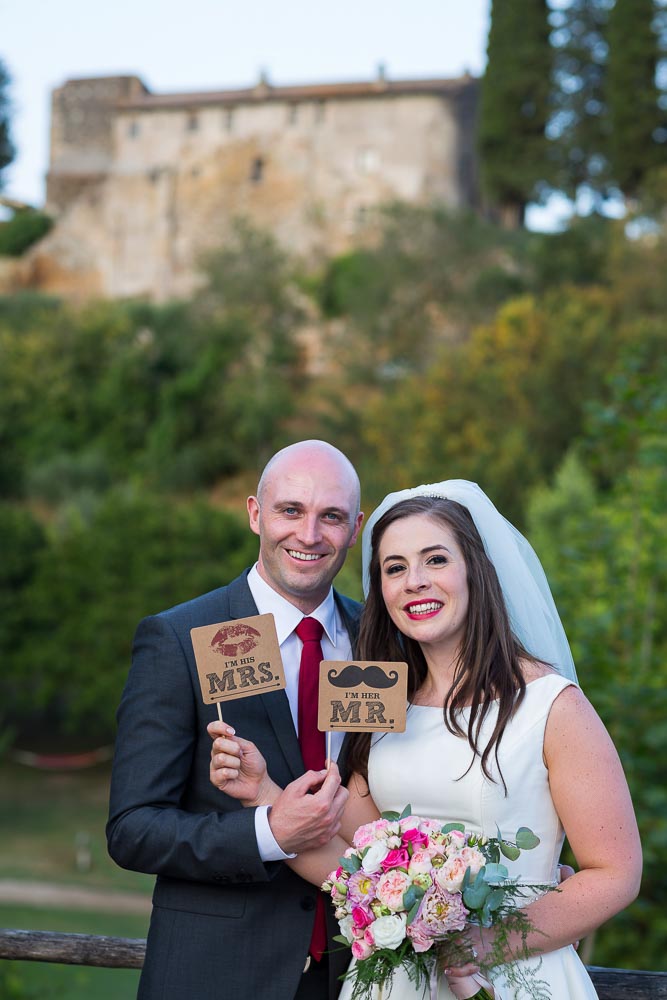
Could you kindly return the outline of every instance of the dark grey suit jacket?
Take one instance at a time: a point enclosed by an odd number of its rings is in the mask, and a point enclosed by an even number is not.
[[[142,621],[136,631],[131,668],[118,712],[118,730],[112,776],[107,838],[110,856],[123,868],[157,874],[146,958],[139,988],[140,1000],[292,1000],[302,975],[314,920],[317,889],[297,876],[283,862],[262,862],[255,838],[254,813],[214,788],[209,781],[210,739],[205,726],[217,717],[216,706],[203,704],[190,635],[191,628],[258,614],[246,581],[247,571],[229,585]],[[225,703],[224,718],[243,736],[256,744],[267,761],[272,778],[283,787],[304,772],[304,768],[285,691],[277,691]],[[332,941],[330,1000],[336,996],[350,954]],[[337,594],[336,599],[353,643],[356,639],[361,605]],[[338,930],[329,906],[330,936]]]

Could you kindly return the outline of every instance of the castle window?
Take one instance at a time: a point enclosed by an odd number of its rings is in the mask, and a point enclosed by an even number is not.
[[[130,138],[136,138],[140,132],[140,128],[139,124],[136,120],[132,120],[129,124],[127,129],[127,133]]]
[[[288,108],[288,124],[293,125],[297,123],[298,117],[298,105],[292,103]]]
[[[189,131],[197,131],[199,127],[199,119],[196,113],[193,112],[188,115],[186,123],[186,129]]]
[[[256,157],[253,161],[251,166],[250,179],[253,183],[260,183],[263,178],[264,165],[265,165],[263,157]]]
[[[225,111],[224,116],[224,126],[227,131],[232,131],[234,122],[234,108],[230,108]]]

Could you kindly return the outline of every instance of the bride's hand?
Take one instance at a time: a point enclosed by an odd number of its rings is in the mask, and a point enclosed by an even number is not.
[[[451,964],[441,970],[446,978],[451,992],[459,1000],[475,996],[481,987],[485,988],[489,996],[493,998],[496,994],[493,988],[486,978],[480,971],[478,948],[482,949],[484,946],[483,935],[476,929],[469,927],[460,939],[459,946],[470,955],[470,960],[455,966]]]
[[[207,730],[212,739],[211,759],[209,776],[212,784],[227,795],[241,801],[244,806],[254,806],[262,804],[271,804],[275,787],[267,772],[266,762],[254,743],[236,736],[233,728],[223,722],[215,721],[207,725]]]

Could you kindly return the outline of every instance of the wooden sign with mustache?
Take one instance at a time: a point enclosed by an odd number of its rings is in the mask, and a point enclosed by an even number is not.
[[[285,688],[284,672],[273,614],[266,614],[194,628],[190,631],[204,703],[211,704],[250,696]]]
[[[373,661],[321,661],[320,670],[318,717],[318,728],[322,731],[373,732],[404,732],[406,726],[408,665],[403,662]]]

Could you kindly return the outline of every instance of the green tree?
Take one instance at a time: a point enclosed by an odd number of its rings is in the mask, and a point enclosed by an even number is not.
[[[550,17],[553,28],[551,38],[554,54],[553,66],[552,113],[546,132],[552,141],[551,155],[555,168],[555,186],[573,198],[585,191],[594,197],[598,208],[610,192],[609,147],[610,128],[607,101],[607,69],[608,47],[606,32],[609,10],[614,0],[558,0]]]
[[[507,224],[516,225],[522,222],[526,204],[534,197],[540,183],[546,181],[547,155],[545,130],[548,114],[551,55],[549,40],[548,9],[546,0],[493,0],[487,51],[487,64],[481,88],[478,140],[482,189],[488,204]]]
[[[553,488],[536,491],[529,505],[529,536],[542,560],[568,635],[583,689],[601,715],[619,752],[631,791],[642,840],[644,871],[639,900],[597,931],[588,960],[596,965],[652,969],[661,968],[667,939],[667,893],[663,874],[667,859],[667,794],[663,774],[667,740],[667,671],[667,612],[659,596],[667,589],[667,562],[664,549],[667,519],[661,499],[667,487],[663,455],[659,460],[629,467],[608,492],[601,491],[575,452],[570,454],[555,477]]]
[[[31,246],[49,232],[53,224],[53,220],[45,213],[29,208],[16,208],[13,217],[0,223],[0,256],[7,256],[16,257],[20,256]]]
[[[14,159],[15,151],[12,141],[10,128],[11,112],[11,104],[9,94],[9,88],[11,80],[9,73],[3,61],[0,58],[0,191],[3,186],[3,170]]]
[[[0,535],[3,555],[0,561],[0,661],[6,665],[22,642],[31,621],[30,603],[26,595],[38,569],[40,559],[47,545],[45,533],[38,521],[26,509],[3,502],[0,505]],[[0,698],[0,757],[7,745],[11,745],[15,735],[13,721],[10,716],[6,698]]]
[[[654,0],[616,0],[609,16],[608,33],[609,50],[608,71],[608,97],[610,117],[610,140],[611,167],[614,180],[626,196],[636,197],[647,174],[665,160],[667,153],[667,109],[660,107],[656,77],[660,54],[659,40],[653,26],[656,9]]]
[[[528,241],[524,232],[508,232],[470,212],[451,212],[439,206],[418,207],[397,203],[383,207],[378,216],[373,239],[367,245],[331,260],[319,283],[319,300],[326,317],[336,319],[327,338],[333,356],[343,355],[345,377],[364,386],[383,385],[401,375],[428,370],[443,342],[456,340],[476,322],[489,320],[500,303],[525,290],[529,276]]]
[[[286,442],[287,427],[294,410],[298,391],[307,379],[296,335],[305,315],[296,288],[294,264],[271,236],[240,220],[230,241],[203,262],[206,284],[186,310],[187,338],[181,338],[186,360],[161,391],[158,412],[147,441],[147,464],[164,485],[201,485],[248,467],[250,455],[253,467],[261,466],[275,449]]]
[[[38,716],[49,719],[49,732],[55,739],[67,732],[84,741],[109,739],[114,732],[113,719],[129,664],[133,631],[142,617],[212,589],[233,578],[256,557],[256,537],[249,531],[245,519],[216,509],[202,500],[186,505],[126,488],[117,488],[85,508],[69,506],[50,527],[48,542],[37,554],[28,583],[23,588],[15,614],[30,623],[3,661],[4,701],[17,728]]]
[[[493,321],[475,328],[468,337],[443,349],[427,372],[407,378],[391,392],[368,401],[360,414],[359,429],[362,481],[369,485],[382,469],[378,493],[443,477],[477,480],[510,519],[522,523],[526,490],[554,472],[570,444],[583,428],[586,401],[601,394],[605,375],[617,353],[619,333],[608,294],[598,289],[555,291],[539,299],[528,295],[507,302]],[[371,472],[364,465],[372,455]]]
[[[667,940],[667,894],[663,872],[667,863],[667,794],[662,773],[667,744],[667,607],[662,597],[667,591],[667,513],[662,499],[667,493],[667,366],[664,355],[664,334],[657,323],[632,327],[630,339],[611,370],[599,402],[589,408],[584,431],[554,477],[553,486],[534,491],[528,507],[529,536],[542,560],[570,640],[582,687],[603,717],[618,749],[628,777],[642,838],[644,874],[639,900],[597,932],[591,962],[601,965],[629,964],[636,968],[660,968]]]

